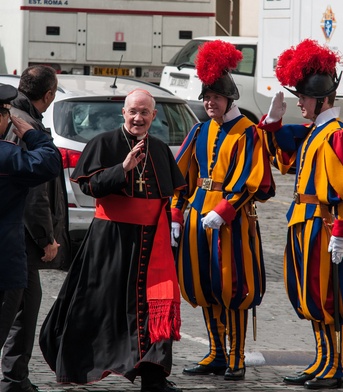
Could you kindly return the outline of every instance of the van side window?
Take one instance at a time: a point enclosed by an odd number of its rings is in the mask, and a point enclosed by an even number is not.
[[[232,74],[239,74],[249,76],[254,76],[256,63],[256,47],[255,45],[251,46],[245,45],[236,45],[237,49],[241,51],[243,55],[243,58],[239,65],[237,69],[232,71]]]
[[[232,74],[239,74],[247,76],[254,76],[256,63],[257,49],[257,45],[252,45],[236,44],[236,48],[242,52],[243,56],[243,60],[239,64],[238,68],[232,71]],[[199,46],[207,41],[195,40],[197,41],[191,41],[187,44],[169,61],[168,66],[177,66],[181,65],[190,67],[194,68],[195,66],[194,62],[197,55]]]

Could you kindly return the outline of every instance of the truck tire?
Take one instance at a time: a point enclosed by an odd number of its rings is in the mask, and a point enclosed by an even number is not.
[[[253,122],[256,124],[260,123],[259,122],[259,119],[252,113],[248,111],[244,110],[246,109],[239,108],[240,112]]]

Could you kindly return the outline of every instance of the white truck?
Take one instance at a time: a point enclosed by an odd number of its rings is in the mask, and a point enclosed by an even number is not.
[[[235,45],[237,49],[241,51],[243,55],[243,59],[236,70],[232,71],[233,77],[240,93],[240,97],[237,103],[242,113],[249,117],[253,121],[257,122],[269,105],[271,100],[265,96],[264,101],[255,95],[257,47],[258,39],[254,37],[220,36],[205,36],[195,38],[185,45],[169,62],[163,69],[160,85],[180,97],[187,100],[190,106],[202,122],[208,118],[203,106],[203,102],[198,100],[202,88],[202,84],[196,73],[195,62],[198,52],[198,48],[206,42],[220,39]]]
[[[202,104],[198,99],[201,89],[201,82],[197,76],[194,63],[198,50],[198,46],[209,40],[221,39],[234,44],[243,54],[243,60],[237,69],[233,71],[233,77],[241,94],[237,104],[242,112],[257,123],[262,115],[268,112],[271,100],[275,93],[280,90],[284,92],[288,108],[283,120],[288,123],[304,122],[297,104],[297,98],[282,87],[275,76],[274,71],[278,56],[292,45],[297,45],[302,39],[309,38],[316,39],[319,43],[328,45],[334,50],[343,54],[343,0],[260,0],[258,37],[210,36],[196,37],[184,46],[169,62],[165,67],[163,71],[160,85],[188,101],[190,105],[201,120],[207,119]],[[343,79],[337,91],[337,101],[334,105],[342,107],[341,113],[343,117]],[[338,67],[338,74],[343,68]]]
[[[61,73],[115,76],[131,76],[159,84],[162,68],[178,50],[194,37],[203,34],[215,34],[216,1],[210,0],[157,1],[151,0],[1,0],[0,25],[0,74],[20,74],[30,64],[49,64]]]
[[[265,97],[272,97],[275,93],[281,89],[283,91],[288,102],[287,110],[288,114],[297,111],[299,119],[301,118],[299,110],[296,106],[296,98],[285,89],[282,89],[279,83],[274,74],[277,58],[283,51],[307,38],[315,39],[322,45],[326,45],[333,50],[338,52],[343,56],[343,0],[260,0],[260,17],[258,42],[257,73],[257,93]],[[343,82],[342,80],[337,90],[337,101],[335,105],[343,107]],[[338,75],[343,69],[341,63],[337,68]],[[343,109],[341,109],[341,115],[343,115]]]

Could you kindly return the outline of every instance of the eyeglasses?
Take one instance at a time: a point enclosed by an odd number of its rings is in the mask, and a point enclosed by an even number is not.
[[[144,110],[140,112],[141,111],[137,111],[132,109],[131,109],[126,112],[132,117],[136,117],[138,114],[143,117],[147,117],[151,115],[151,112],[147,110]]]

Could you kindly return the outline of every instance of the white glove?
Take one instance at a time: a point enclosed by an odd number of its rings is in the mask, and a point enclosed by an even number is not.
[[[174,247],[178,247],[178,243],[177,240],[179,237],[180,236],[181,224],[177,222],[172,222],[171,227],[171,246]]]
[[[215,229],[219,229],[221,225],[225,223],[225,221],[218,213],[214,211],[210,211],[205,217],[201,219],[202,224],[204,229],[208,228]]]
[[[281,120],[286,111],[286,103],[284,100],[284,93],[280,91],[276,93],[272,99],[270,107],[267,115],[265,119],[265,123],[268,123],[266,124],[277,122]]]
[[[332,260],[333,263],[337,264],[341,263],[343,256],[343,237],[341,237],[331,236],[328,248],[328,251],[331,252],[331,256]]]

